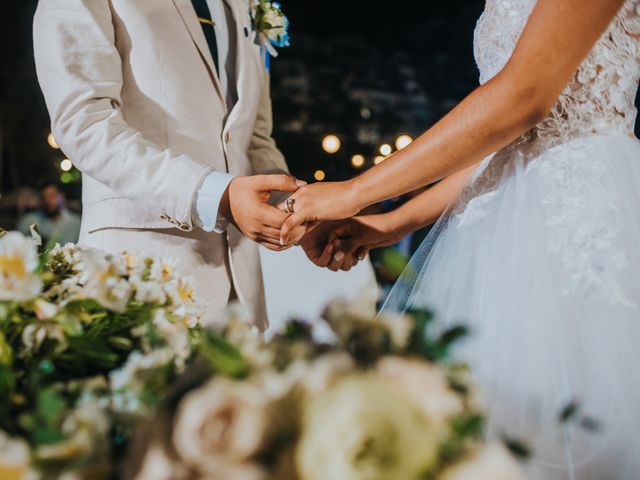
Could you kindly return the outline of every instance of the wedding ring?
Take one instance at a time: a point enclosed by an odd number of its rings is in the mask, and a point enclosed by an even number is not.
[[[287,199],[285,203],[285,212],[288,213],[294,213],[294,209],[295,199],[294,199],[290,197],[290,198]]]

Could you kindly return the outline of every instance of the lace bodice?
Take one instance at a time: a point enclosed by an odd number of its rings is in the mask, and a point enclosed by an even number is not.
[[[548,117],[520,139],[526,141],[541,138],[550,140],[553,145],[567,139],[592,133],[609,133],[613,132],[633,134],[636,114],[634,102],[640,76],[640,0],[627,0],[607,30],[601,37],[568,84]],[[485,10],[478,22],[475,34],[474,49],[482,83],[486,82],[498,73],[508,61],[535,5],[537,0],[487,0]]]

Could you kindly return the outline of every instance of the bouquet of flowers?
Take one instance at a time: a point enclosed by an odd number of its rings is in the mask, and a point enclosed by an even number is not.
[[[401,479],[412,480],[524,479],[516,461],[502,444],[486,445],[482,439],[484,418],[466,366],[446,360],[451,345],[467,332],[461,326],[436,337],[429,334],[430,315],[422,311],[400,316],[375,316],[374,302],[366,301],[352,305],[337,301],[326,309],[324,317],[331,332],[331,341],[317,341],[310,326],[295,320],[267,343],[232,314],[224,330],[208,333],[208,340],[200,344],[207,368],[191,390],[181,393],[142,436],[146,444],[139,450],[126,477],[140,480],[179,479],[251,480]]]
[[[466,366],[448,360],[449,348],[467,332],[460,326],[437,336],[430,333],[431,315],[422,311],[399,316],[375,315],[375,301],[369,298],[354,304],[335,302],[325,310],[325,341],[306,323],[294,320],[268,342],[249,327],[239,308],[231,308],[224,327],[205,330],[198,325],[201,311],[189,281],[177,275],[172,261],[124,254],[117,256],[72,245],[58,246],[39,256],[32,240],[14,232],[0,237],[0,477],[4,480],[47,479],[260,480],[393,479],[414,480],[522,479],[518,464],[501,444],[486,445],[482,439],[484,417]]]
[[[139,420],[151,414],[169,386],[183,370],[192,353],[201,313],[189,281],[175,276],[173,264],[167,259],[140,258],[129,254],[113,257],[102,252],[70,245],[57,247],[39,256],[33,241],[15,231],[0,237],[0,477],[6,480],[28,478],[56,478],[74,471],[78,478],[105,478],[110,474],[113,461],[120,456],[128,438]]]

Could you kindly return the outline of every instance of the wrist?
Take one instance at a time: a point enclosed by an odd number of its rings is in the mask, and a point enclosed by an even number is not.
[[[357,221],[365,227],[364,234],[374,240],[373,243],[379,246],[391,245],[397,242],[409,232],[405,227],[399,215],[394,211],[386,213],[367,215],[356,217]]]
[[[352,179],[348,180],[348,186],[347,191],[349,194],[348,202],[356,207],[356,210],[359,212],[376,202],[369,202],[369,199],[367,197],[367,192],[363,184],[362,177],[363,176],[359,176]]]
[[[224,192],[220,200],[218,214],[229,221],[234,222],[231,205],[231,196],[232,184],[235,182],[236,178],[231,180],[231,181]]]

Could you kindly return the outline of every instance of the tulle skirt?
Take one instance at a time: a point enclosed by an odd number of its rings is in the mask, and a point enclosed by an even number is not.
[[[585,136],[545,149],[536,144],[511,146],[483,162],[457,204],[453,206],[434,228],[391,293],[384,308],[396,311],[414,307],[427,307],[437,313],[437,329],[465,323],[472,332],[453,354],[469,362],[484,393],[489,411],[488,435],[495,437],[507,435],[527,441],[534,455],[527,465],[529,479],[569,479],[591,480],[640,479],[640,141],[621,134]]]

